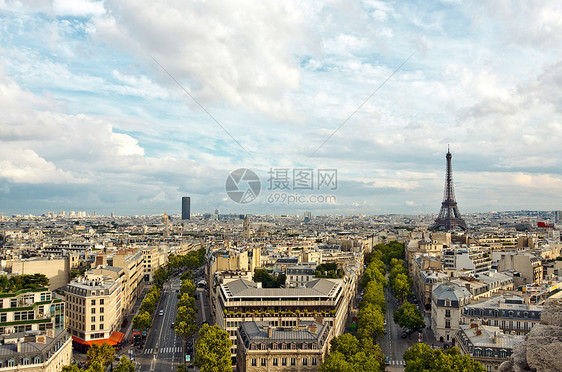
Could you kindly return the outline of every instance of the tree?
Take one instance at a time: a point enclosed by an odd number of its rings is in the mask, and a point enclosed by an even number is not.
[[[399,301],[404,301],[408,297],[411,292],[411,283],[409,277],[405,274],[399,272],[394,279],[391,285],[393,292]]]
[[[400,306],[398,310],[394,311],[393,316],[395,322],[402,327],[412,330],[423,328],[425,324],[423,315],[421,313],[414,304],[408,303],[410,302],[406,302]]]
[[[189,296],[193,297],[196,291],[196,287],[194,283],[190,280],[188,279],[181,281],[180,292],[180,293],[185,294],[187,293]]]
[[[152,318],[151,314],[146,311],[143,311],[143,312],[136,315],[133,319],[133,327],[134,329],[145,330],[150,328],[152,324]]]
[[[113,370],[115,372],[134,372],[135,370],[135,366],[126,356],[122,356],[118,364]]]
[[[78,368],[78,366],[74,364],[72,365],[67,365],[62,367],[62,372],[78,372],[82,371]]]
[[[86,371],[87,372],[104,372],[105,369],[100,362],[95,361],[91,363]]]
[[[361,308],[358,318],[358,337],[362,342],[365,340],[375,341],[384,334],[384,315],[380,309],[377,305],[368,304]]]
[[[87,352],[87,359],[89,366],[95,362],[99,363],[103,367],[107,366],[111,363],[113,359],[115,354],[115,350],[110,344],[106,342],[100,345],[94,343]]]
[[[404,359],[406,363],[405,372],[439,371],[446,372],[486,372],[484,368],[479,362],[474,360],[467,355],[460,355],[458,348],[454,347],[445,351],[431,349],[428,345],[421,343],[417,343],[404,353]]]
[[[199,331],[195,347],[196,349],[194,365],[201,369],[202,372],[232,372],[230,349],[232,345],[228,332],[224,331],[217,325],[210,326],[206,323]]]
[[[378,345],[374,345],[371,341],[361,342],[353,336],[349,334],[344,334],[333,339],[330,343],[331,346],[329,354],[321,368],[321,372],[373,372],[385,370],[384,357]]]
[[[198,329],[198,325],[196,321],[197,318],[196,313],[196,308],[185,306],[178,307],[176,319],[174,328],[175,332],[179,335],[185,340],[192,336]]]
[[[361,302],[361,307],[367,304],[377,305],[383,312],[386,310],[386,303],[385,301],[383,285],[373,280],[367,284],[364,290],[364,294],[363,299]]]
[[[160,267],[154,272],[153,277],[153,282],[155,287],[160,288],[161,288],[168,278],[169,274],[168,273],[163,267]]]

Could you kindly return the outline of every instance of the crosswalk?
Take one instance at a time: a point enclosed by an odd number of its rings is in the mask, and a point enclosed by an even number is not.
[[[405,361],[403,360],[390,360],[389,363],[389,365],[405,365]]]
[[[176,353],[180,352],[182,351],[182,347],[165,347],[159,349],[159,354]],[[143,350],[143,354],[150,354],[154,353],[154,349],[152,348],[148,348]]]

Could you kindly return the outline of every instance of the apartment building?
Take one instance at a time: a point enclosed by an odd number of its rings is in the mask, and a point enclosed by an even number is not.
[[[314,268],[308,267],[310,266],[291,266],[286,269],[286,287],[305,287],[306,283],[314,279],[315,272]]]
[[[505,333],[523,335],[529,332],[535,324],[539,323],[542,310],[542,306],[526,303],[524,298],[516,295],[506,294],[478,302],[473,302],[465,306],[462,310],[462,324],[469,324],[477,322],[481,322],[486,325],[498,327]]]
[[[543,268],[541,260],[536,256],[529,254],[516,254],[512,252],[507,253],[505,252],[494,252],[493,257],[499,259],[498,266],[498,271],[509,270],[513,270],[519,273],[520,281],[515,283],[516,286],[528,284],[539,283],[543,278]]]
[[[152,283],[154,274],[157,269],[162,266],[166,264],[167,260],[167,251],[164,247],[152,246],[150,247],[145,247],[141,248],[143,257],[143,271],[144,281],[147,282]]]
[[[141,294],[144,286],[143,253],[141,249],[136,248],[134,249],[123,249],[118,251],[112,256],[108,257],[108,263],[114,267],[123,268],[125,275],[121,277],[121,285],[123,297],[122,300],[122,307],[124,315],[130,313],[134,305]]]
[[[471,301],[471,293],[463,286],[448,282],[443,282],[432,290],[431,322],[431,326],[435,336],[440,342],[448,342],[452,341],[455,334],[458,329],[461,322],[461,309]]]
[[[49,290],[54,290],[65,286],[70,280],[70,270],[69,257],[59,258],[31,257],[32,258],[6,260],[2,262],[3,269],[13,275],[35,274],[40,273],[45,275],[49,280]]]
[[[44,331],[35,331],[19,332],[7,335],[1,336],[0,349],[0,372],[13,372],[17,371],[30,372],[57,372],[61,371],[63,366],[72,364],[72,344],[71,339],[64,329],[48,329]]]
[[[121,323],[123,313],[122,309],[123,293],[120,279],[115,279],[109,276],[96,275],[87,273],[86,276],[78,278],[67,285],[65,293],[67,328],[74,342],[75,347],[83,350],[88,348],[93,343],[99,343],[108,342],[115,345],[121,342],[123,334],[117,331]]]
[[[442,251],[441,257],[443,264],[443,270],[447,272],[467,272],[476,273],[490,270],[492,261],[489,254],[483,251],[459,249],[450,249]]]
[[[514,345],[524,340],[524,336],[519,336],[502,333],[498,327],[473,324],[461,325],[455,335],[455,346],[459,347],[461,354],[467,354],[473,359],[479,361],[488,372],[498,371],[500,364],[507,360],[511,356]]]
[[[48,329],[64,329],[64,315],[65,303],[60,299],[56,299],[50,291],[46,288],[39,289],[25,289],[12,293],[0,294],[0,334],[8,334],[29,331],[42,331]]]
[[[350,309],[350,298],[344,289],[345,285],[344,279],[316,279],[307,283],[304,288],[261,288],[261,284],[239,279],[220,285],[215,303],[217,307],[215,311],[217,324],[223,329],[229,332],[233,344],[232,351],[233,362],[236,355],[236,333],[238,328],[242,323],[250,321],[263,321],[275,327],[293,327],[304,321],[315,321],[327,324],[332,328],[332,337],[343,333],[346,319]]]
[[[329,325],[312,322],[301,322],[298,326],[290,327],[276,327],[270,326],[269,322],[261,322],[249,321],[241,324],[237,332],[237,349],[236,364],[238,372],[285,371],[293,371],[310,372],[319,370],[328,352],[331,329]]]

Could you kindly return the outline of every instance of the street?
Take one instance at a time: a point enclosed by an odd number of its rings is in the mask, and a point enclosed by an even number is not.
[[[175,320],[177,313],[177,307],[180,284],[180,278],[173,278],[169,282],[165,283],[162,292],[160,302],[155,314],[152,327],[148,333],[144,348],[136,351],[136,360],[139,371],[175,371],[178,363],[184,363],[184,357],[182,341],[181,337],[177,336],[171,325]],[[162,316],[158,315],[160,310],[165,311]]]
[[[413,334],[406,338],[401,337],[403,331],[401,327],[393,322],[393,312],[399,308],[398,302],[392,293],[389,287],[385,288],[386,309],[386,313],[385,315],[387,323],[386,329],[387,333],[380,341],[380,345],[383,352],[389,359],[389,365],[387,369],[390,371],[396,371],[403,370],[405,363],[403,359],[403,353],[417,341],[417,333]]]

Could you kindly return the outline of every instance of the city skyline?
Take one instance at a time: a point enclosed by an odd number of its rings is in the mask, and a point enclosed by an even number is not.
[[[456,199],[463,213],[512,210],[558,210],[562,204],[562,159],[558,153],[562,137],[562,110],[560,89],[562,10],[559,4],[491,1],[485,4],[445,2],[430,3],[369,1],[302,4],[295,2],[225,4],[213,1],[179,7],[174,2],[114,1],[58,1],[0,2],[0,18],[6,26],[0,31],[0,104],[4,113],[0,121],[0,211],[7,215],[69,210],[130,215],[180,211],[180,197],[190,194],[193,214],[220,209],[222,213],[297,214],[310,210],[314,214],[438,214],[443,193],[443,157],[450,142],[454,160]],[[328,203],[290,205],[268,202],[267,177],[270,169],[337,169],[337,189],[313,192],[336,197]],[[230,173],[241,168],[253,169],[262,181],[261,194],[251,203],[240,204],[229,199],[224,185]]]

